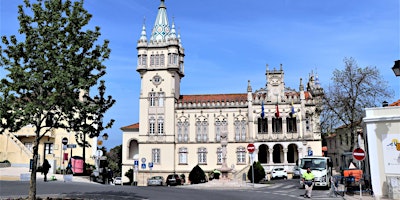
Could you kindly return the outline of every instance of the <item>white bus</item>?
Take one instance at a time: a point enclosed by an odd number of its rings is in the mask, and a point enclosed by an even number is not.
[[[308,156],[300,159],[299,166],[301,177],[307,170],[307,168],[310,168],[315,177],[314,181],[314,186],[326,187],[328,190],[330,187],[330,179],[332,175],[332,162],[330,158],[331,157],[315,156]],[[304,187],[302,180],[302,178],[300,178],[300,183],[301,187]]]

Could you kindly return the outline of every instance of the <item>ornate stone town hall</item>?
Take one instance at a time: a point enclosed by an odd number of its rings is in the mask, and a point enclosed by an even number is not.
[[[137,44],[137,71],[141,78],[139,122],[121,128],[123,132],[123,166],[122,171],[123,181],[127,182],[128,178],[123,175],[130,169],[134,169],[135,181],[142,186],[150,176],[160,175],[164,177],[172,173],[188,175],[194,166],[198,165],[207,173],[214,169],[229,168],[228,178],[235,179],[242,179],[242,175],[247,172],[251,163],[251,158],[246,148],[249,143],[255,144],[254,160],[260,162],[268,173],[273,168],[279,166],[284,167],[290,173],[298,160],[312,151],[317,155],[321,155],[320,114],[321,98],[323,91],[319,85],[317,76],[311,73],[304,85],[300,77],[297,91],[285,88],[284,77],[284,70],[282,65],[275,68],[266,67],[266,87],[253,91],[250,79],[247,84],[247,88],[243,88],[243,93],[231,94],[207,94],[189,95],[181,94],[180,89],[181,80],[184,76],[184,59],[185,55],[180,36],[176,31],[174,23],[169,24],[164,0],[161,0],[156,20],[152,28],[148,29],[143,25],[140,37]],[[152,30],[149,38],[146,30]],[[146,163],[146,168],[142,169],[142,163]],[[153,168],[148,168],[150,162]],[[135,159],[137,165],[135,169]]]

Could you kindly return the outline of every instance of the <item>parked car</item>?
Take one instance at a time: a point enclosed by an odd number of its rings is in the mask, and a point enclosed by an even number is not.
[[[122,178],[120,177],[115,177],[114,181],[114,185],[122,185]]]
[[[297,167],[294,167],[293,172],[293,178],[295,179],[296,178],[300,178],[301,177],[301,173],[299,167],[295,166]]]
[[[182,184],[182,181],[178,174],[171,174],[167,176],[166,183],[167,186],[180,185]]]
[[[150,178],[149,178],[147,182],[147,185],[150,186],[163,186],[164,178],[161,176],[154,176]]]
[[[273,179],[278,178],[282,178],[286,179],[288,175],[287,174],[286,170],[283,168],[274,168],[271,172],[271,178]]]

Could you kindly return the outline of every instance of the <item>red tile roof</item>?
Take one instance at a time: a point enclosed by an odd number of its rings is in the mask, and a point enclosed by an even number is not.
[[[139,123],[134,123],[136,124],[133,124],[126,126],[120,128],[120,129],[125,131],[128,130],[135,130],[135,129],[139,130]]]
[[[400,106],[400,99],[398,100],[395,102],[394,102],[388,106]]]
[[[181,95],[179,99],[179,102],[185,103],[189,102],[193,103],[206,102],[242,102],[247,102],[247,93],[239,93],[237,94],[213,94],[185,95]],[[285,95],[288,96],[300,96],[299,93],[295,92],[286,92]],[[305,91],[305,98],[309,100],[311,96],[309,92]]]
[[[219,102],[217,101],[223,102],[242,101],[247,101],[247,94],[245,93],[241,93],[243,94],[213,94],[193,95],[181,95],[179,99],[180,102]]]

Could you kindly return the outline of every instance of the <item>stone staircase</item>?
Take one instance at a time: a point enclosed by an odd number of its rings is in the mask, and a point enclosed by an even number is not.
[[[10,142],[11,140],[11,143],[17,146],[17,147],[23,155],[20,156],[25,156],[30,159],[31,158],[33,157],[33,153],[16,137],[13,133],[7,132],[5,134],[7,137]]]

